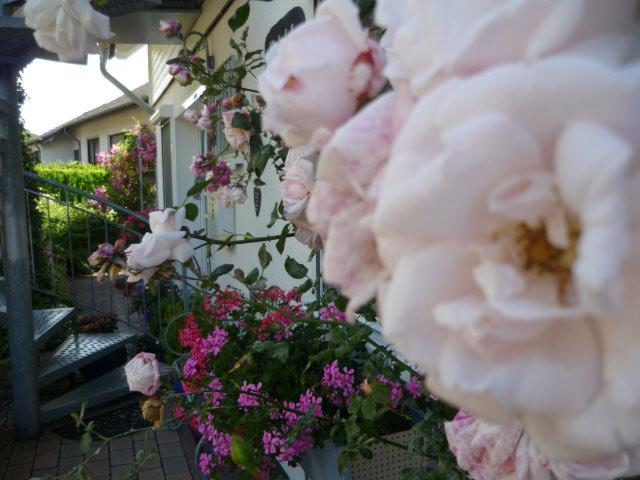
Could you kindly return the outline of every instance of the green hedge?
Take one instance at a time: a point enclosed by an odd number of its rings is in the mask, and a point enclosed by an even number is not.
[[[49,164],[40,164],[35,166],[35,170],[36,174],[42,177],[56,181],[82,191],[93,194],[96,188],[103,185],[107,185],[109,181],[109,172],[105,167],[98,165],[75,162],[57,162]],[[43,192],[60,199],[64,200],[64,192],[57,188],[51,185],[41,184],[41,189]],[[74,195],[69,198],[74,202],[78,202],[82,200]]]

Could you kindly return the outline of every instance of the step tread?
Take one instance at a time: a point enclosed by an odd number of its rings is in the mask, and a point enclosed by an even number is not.
[[[0,314],[6,314],[6,298],[4,293],[0,292]]]
[[[39,385],[43,386],[65,376],[83,366],[119,348],[132,340],[136,335],[132,333],[81,333],[76,336],[72,335],[67,338],[46,361],[44,366],[39,370],[38,381]]]
[[[34,334],[36,346],[40,347],[53,335],[58,327],[71,318],[75,311],[75,308],[57,308],[53,309],[33,310],[34,328]]]
[[[131,393],[126,380],[125,367],[121,366],[54,399],[46,403],[41,406],[41,417],[44,422],[48,422],[61,417],[73,411],[80,409],[82,403],[86,401],[88,407],[93,407],[121,397]],[[161,364],[161,373],[163,376],[167,375],[171,367],[165,364]]]

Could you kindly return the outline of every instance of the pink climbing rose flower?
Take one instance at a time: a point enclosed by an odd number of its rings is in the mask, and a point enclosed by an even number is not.
[[[157,390],[160,384],[160,374],[159,363],[154,353],[140,352],[126,364],[125,371],[127,382],[131,391],[136,391],[148,396],[152,396]]]

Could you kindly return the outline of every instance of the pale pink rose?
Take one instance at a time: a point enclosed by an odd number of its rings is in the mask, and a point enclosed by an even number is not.
[[[127,382],[131,391],[140,392],[147,396],[152,396],[157,390],[160,385],[160,370],[158,361],[154,353],[140,352],[125,365],[125,371]]]
[[[306,214],[306,208],[310,194],[315,182],[315,172],[318,156],[317,152],[313,147],[304,146],[302,147],[294,147],[289,150],[285,163],[284,177],[280,186],[285,218],[291,222],[296,228],[296,237],[300,242],[313,248],[321,247],[321,242]]]
[[[377,201],[377,187],[389,156],[392,143],[404,118],[405,106],[400,94],[394,92],[385,95],[374,101],[336,131],[334,136],[321,153],[317,173],[318,179],[309,202],[307,215],[314,228],[324,241],[323,266],[324,278],[330,283],[339,287],[344,295],[350,298],[349,309],[350,314],[372,298],[385,275],[377,253],[377,248],[372,229],[372,213]]]
[[[263,116],[264,128],[282,137],[289,146],[311,145],[318,147],[329,137],[331,133],[351,116],[362,101],[375,95],[384,86],[384,79],[381,74],[383,57],[380,49],[360,24],[357,7],[349,0],[327,0],[320,5],[315,18],[296,28],[276,44],[271,47],[266,56],[266,70],[259,78],[259,90],[268,104]]]
[[[619,63],[633,51],[636,33],[629,27],[637,4],[635,0],[609,2],[598,0],[580,0],[561,2],[554,0],[496,0],[482,1],[448,0],[378,0],[375,21],[387,29],[382,42],[387,54],[387,67],[384,72],[393,83],[408,82],[414,95],[421,96],[441,80],[454,76],[472,75],[500,63],[527,62],[553,55],[569,54],[607,63]]]
[[[445,430],[451,451],[455,456],[459,466],[468,472],[472,480],[613,480],[622,476],[634,475],[637,471],[635,453],[624,453],[611,457],[588,463],[561,461],[553,461],[544,456],[522,429],[516,426],[503,426],[478,419],[460,410],[452,421],[445,423]]]
[[[214,191],[213,194],[214,199],[224,208],[229,208],[235,205],[242,204],[246,202],[247,197],[245,189],[241,187],[235,186],[222,186]]]
[[[289,150],[285,163],[284,177],[280,188],[284,206],[284,212],[287,219],[292,220],[301,215],[306,207],[311,191],[315,182],[315,171],[318,155],[315,149],[308,147],[294,147]]]
[[[129,282],[136,281],[141,278],[139,273],[149,269],[142,277],[147,281],[162,263],[170,260],[185,263],[194,255],[194,251],[188,240],[184,239],[186,232],[181,229],[185,220],[185,208],[177,210],[169,208],[162,211],[150,212],[149,221],[151,232],[144,235],[140,243],[130,245],[127,249],[127,265],[134,275],[129,275]]]
[[[195,110],[191,109],[189,109],[184,112],[183,117],[184,118],[189,122],[193,124],[198,124],[199,121],[201,117],[199,113]]]
[[[161,19],[159,23],[159,30],[161,34],[168,38],[173,38],[179,35],[182,27],[182,23],[180,20],[172,18],[168,18],[164,19]]]
[[[447,81],[417,103],[397,139],[380,188],[374,223],[378,252],[392,281],[379,295],[384,332],[400,353],[427,373],[431,388],[437,396],[489,420],[520,422],[542,450],[552,458],[583,460],[605,457],[640,446],[640,342],[640,238],[637,231],[640,224],[640,136],[636,133],[640,118],[640,63],[619,67],[574,56],[558,56],[527,64],[503,65],[469,78]]]
[[[227,141],[233,149],[247,153],[249,152],[249,143],[252,135],[251,131],[240,128],[232,127],[232,121],[235,114],[239,113],[248,117],[248,115],[246,111],[239,109],[234,110],[229,110],[222,113],[224,128],[223,132]]]

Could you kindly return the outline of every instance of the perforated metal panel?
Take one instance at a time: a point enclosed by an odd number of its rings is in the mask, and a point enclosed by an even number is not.
[[[40,386],[48,384],[107,354],[133,340],[135,334],[119,333],[103,333],[99,334],[81,334],[68,337],[45,363],[39,372],[38,381]]]
[[[41,346],[54,334],[58,327],[61,327],[66,321],[71,319],[74,313],[74,308],[60,308],[58,309],[33,310],[34,327],[34,331],[36,346]]]
[[[421,465],[420,458],[410,455],[407,451],[380,443],[372,446],[373,456],[373,460],[367,460],[361,457],[351,463],[351,480],[391,480],[400,478],[401,471],[405,468],[410,467],[417,467]],[[410,431],[406,431],[386,436],[390,440],[406,445],[414,438],[414,434]]]

